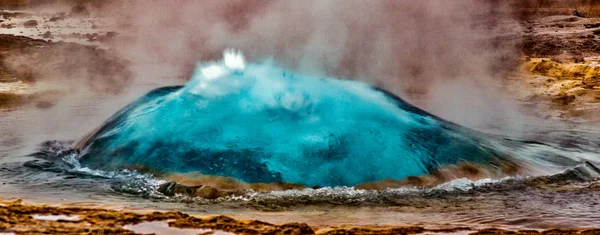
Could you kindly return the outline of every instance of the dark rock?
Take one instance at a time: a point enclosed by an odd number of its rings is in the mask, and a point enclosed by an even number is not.
[[[38,159],[34,160],[28,161],[24,163],[23,162],[23,166],[36,169],[45,169],[43,170],[51,169],[55,167],[55,164],[49,161],[41,160],[37,160]]]
[[[38,26],[38,22],[35,20],[29,20],[25,22],[24,21],[23,26],[26,28],[31,28],[36,27]]]
[[[173,196],[179,194],[192,197],[200,197],[208,199],[215,199],[223,195],[216,189],[212,187],[208,186],[198,185],[200,186],[190,186],[179,184],[175,182],[169,182],[159,186],[158,191],[162,193],[167,196]]]
[[[583,18],[587,17],[584,15],[586,14],[576,9],[572,12],[573,15],[579,17]]]
[[[225,196],[227,195],[223,193],[216,189],[216,188],[208,186],[203,186],[199,188],[196,188],[194,196],[203,198],[208,199],[216,199],[223,196]]]
[[[74,16],[82,16],[86,17],[90,15],[90,13],[86,7],[83,5],[79,4],[75,6],[71,9],[71,15]]]
[[[1,23],[0,28],[4,28],[9,29],[14,28],[14,24],[10,24],[10,23],[8,24],[2,24]]]
[[[52,22],[60,21],[64,20],[66,17],[66,13],[62,12],[60,13],[59,13],[53,16],[48,20]]]
[[[555,20],[551,21],[551,22],[556,23],[568,23],[580,21],[582,19],[579,17],[574,16],[572,17],[568,17],[562,18]],[[549,25],[555,27],[558,25],[556,24],[554,25]]]
[[[556,184],[560,185],[567,184],[575,182],[587,182],[594,181],[600,179],[600,169],[596,166],[591,163],[587,161],[571,169],[565,171],[561,173],[549,176],[544,176],[535,178],[529,183],[537,186],[548,184]]]
[[[198,197],[213,200],[222,197],[231,195],[238,194],[238,192],[232,191],[222,191],[213,187],[201,185],[197,186],[190,186],[179,184],[175,182],[168,182],[163,184],[158,187],[157,191],[167,196],[174,196],[178,194],[190,197]]]
[[[600,191],[600,181],[595,181],[597,182],[594,182],[587,186],[586,188],[590,190],[596,191]]]
[[[584,24],[584,27],[587,28],[596,28],[600,27],[600,23],[591,23],[589,24]]]
[[[52,17],[48,20],[51,22],[54,22],[62,20],[64,20],[64,17],[58,17],[54,16],[56,17]]]
[[[584,79],[582,81],[583,87],[586,88],[592,88],[596,86],[600,86],[600,79],[595,77],[584,77]]]
[[[46,32],[41,36],[46,39],[51,38],[53,37],[51,32],[49,31]]]
[[[94,41],[98,40],[98,35],[97,33],[89,34],[90,33],[84,35],[88,40],[89,41],[93,42]]]
[[[53,103],[45,101],[40,101],[36,103],[36,108],[41,109],[47,109],[53,107],[54,105]]]
[[[299,234],[315,234],[312,228],[306,224],[305,223],[301,223],[293,222],[291,223],[287,223],[281,226],[283,231],[286,231],[290,233],[291,233],[298,230]]]
[[[563,174],[570,176],[570,178],[577,179],[583,181],[591,181],[595,180],[600,179],[600,170],[597,166],[587,161],[583,163],[572,169],[567,171]]]
[[[1,18],[8,20],[12,19],[10,18],[15,18],[24,17],[29,15],[31,15],[26,13],[20,12],[16,12],[4,11],[0,11],[0,14]]]
[[[574,95],[563,95],[565,96],[561,96],[552,100],[555,103],[561,105],[568,105],[573,102],[576,98]]]
[[[165,195],[166,196],[174,196],[175,194],[173,190],[176,184],[175,182],[168,182],[163,184],[158,187],[157,191]]]
[[[107,32],[106,35],[107,38],[113,38],[117,36],[118,34],[118,33],[111,31],[112,32]]]
[[[112,32],[107,32],[104,36],[100,36],[99,39],[99,41],[104,42],[113,42],[118,34],[119,33],[114,32],[110,31]]]

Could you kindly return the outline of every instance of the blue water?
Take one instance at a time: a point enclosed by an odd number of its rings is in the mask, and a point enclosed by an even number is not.
[[[394,95],[361,82],[303,75],[279,67],[270,61],[247,64],[240,53],[228,52],[223,61],[200,64],[191,79],[185,86],[165,87],[154,90],[118,112],[81,144],[81,162],[84,166],[103,169],[118,169],[136,165],[163,172],[199,172],[210,175],[231,176],[246,182],[288,182],[314,186],[329,186],[352,185],[389,178],[396,179],[427,174],[438,166],[466,161],[489,162],[502,154],[488,147],[479,134],[438,118],[410,105]]]

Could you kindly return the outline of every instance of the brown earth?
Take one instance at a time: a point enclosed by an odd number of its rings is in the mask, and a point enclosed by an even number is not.
[[[15,79],[27,82],[34,82],[46,79],[54,79],[65,82],[71,82],[83,80],[93,91],[117,93],[129,84],[131,76],[127,62],[108,51],[91,46],[82,45],[75,43],[56,42],[56,43],[19,36],[7,35],[0,35],[0,66],[1,80]]]
[[[168,223],[169,227],[184,228],[209,229],[213,231],[223,231],[241,234],[318,234],[326,235],[361,234],[441,234],[472,231],[472,234],[600,234],[600,229],[554,229],[543,231],[530,230],[514,231],[493,228],[483,229],[478,231],[467,227],[459,227],[443,229],[429,229],[419,226],[352,226],[330,227],[312,227],[304,223],[290,223],[278,225],[256,220],[238,220],[225,216],[195,217],[179,212],[164,212],[138,213],[103,209],[76,207],[60,207],[41,205],[31,205],[25,204],[20,201],[5,201],[0,204],[0,232],[11,232],[19,234],[138,234],[133,231],[127,229],[125,225],[133,225],[153,221],[162,221]],[[41,220],[33,217],[37,215],[57,215],[76,216],[75,219]]]
[[[20,81],[32,86],[39,82],[60,84],[61,90],[68,92],[74,89],[87,89],[93,92],[115,94],[124,90],[131,82],[132,73],[130,72],[128,62],[117,56],[115,52],[75,43],[55,42],[33,39],[26,37],[0,34],[0,85],[10,86],[14,82]],[[44,93],[58,93],[54,91],[48,91],[42,90],[25,94],[19,94],[0,91],[0,107],[9,107],[28,103],[39,100],[44,97]]]
[[[598,13],[594,9],[600,9],[599,4],[566,3],[565,1],[549,1],[545,4],[541,1],[529,1],[535,4],[520,9],[528,12],[523,14],[521,24],[524,29],[522,33],[520,47],[522,59],[520,68],[512,75],[508,76],[508,89],[521,100],[527,103],[527,107],[535,107],[527,110],[545,118],[560,119],[572,121],[589,122],[600,122],[600,76],[598,67],[600,59],[600,18],[590,18]],[[586,17],[580,17],[572,14],[576,7],[578,11],[585,13]]]
[[[597,114],[600,112],[600,65],[598,62],[599,57],[587,57],[581,59],[581,62],[571,62],[548,58],[528,58],[524,60],[522,68],[522,80],[524,83],[519,90],[524,94],[522,98],[524,100],[533,103],[541,113],[551,118],[557,118],[574,121],[577,120],[588,122],[595,122],[600,121]],[[542,111],[547,109],[547,113]]]
[[[113,0],[0,0],[0,9],[24,9],[40,7],[50,6],[58,4],[73,5],[73,13],[80,13],[88,11],[81,8],[84,7],[100,7],[115,1]]]

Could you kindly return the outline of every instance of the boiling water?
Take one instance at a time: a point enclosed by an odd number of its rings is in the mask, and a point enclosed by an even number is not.
[[[275,222],[302,221],[314,224],[423,224],[428,226],[493,225],[533,228],[564,226],[595,226],[599,220],[600,200],[595,191],[586,188],[595,183],[593,164],[599,162],[597,128],[567,123],[535,122],[527,135],[518,137],[486,134],[459,126],[429,114],[384,91],[353,81],[305,76],[277,67],[274,62],[247,64],[241,54],[230,53],[223,61],[201,64],[193,78],[184,86],[160,88],[152,91],[115,114],[103,124],[95,115],[103,103],[114,107],[112,97],[99,97],[68,107],[81,125],[64,125],[70,128],[48,128],[44,121],[53,112],[26,108],[3,113],[0,122],[2,133],[0,180],[2,195],[44,202],[74,204],[92,201],[96,205],[122,206],[153,209],[176,209],[198,214],[229,214],[241,218],[256,218]],[[132,165],[142,165],[156,172],[194,172],[231,177],[251,183],[287,182],[322,188],[266,192],[249,191],[244,195],[210,200],[180,196],[166,197],[156,190],[165,181],[159,177],[130,170]],[[428,174],[452,164],[472,162],[484,167],[494,168],[504,161],[519,165],[519,173],[477,180],[455,179],[432,188],[409,187],[380,190],[358,190],[353,185],[390,178],[400,180],[406,177]],[[583,171],[591,173],[544,178],[581,165],[587,161]],[[84,137],[95,126],[101,126]],[[40,135],[47,139],[31,139]],[[64,141],[44,141],[55,138]],[[536,179],[546,179],[542,185]]]

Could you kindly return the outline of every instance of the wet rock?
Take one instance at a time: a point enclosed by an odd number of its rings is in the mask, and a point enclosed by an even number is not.
[[[34,160],[28,161],[24,163],[23,162],[23,166],[36,169],[42,169],[46,170],[51,168],[55,166],[55,164],[49,161],[41,160],[37,160],[38,159]]]
[[[564,174],[571,177],[571,178],[578,179],[584,181],[590,181],[600,179],[600,168],[591,163],[586,161],[578,166],[571,170],[566,171]]]
[[[226,196],[226,194],[224,194],[215,188],[208,186],[203,186],[201,187],[196,189],[193,196],[198,197],[209,199],[215,199],[224,196]]]
[[[23,26],[26,28],[33,28],[38,26],[38,22],[35,20],[29,20],[25,22],[24,21]]]
[[[190,186],[179,184],[175,182],[170,182],[160,185],[157,191],[160,192],[166,196],[174,196],[178,194],[191,197],[198,197],[213,200],[211,199],[215,199],[233,194],[234,192],[221,191],[213,187],[200,185],[198,186]]]
[[[166,196],[174,196],[175,194],[173,190],[174,188],[177,184],[174,182],[168,182],[163,184],[158,187],[157,191],[165,195]]]
[[[526,183],[526,184],[537,187],[554,184],[557,185],[562,185],[577,182],[587,182],[594,181],[600,178],[600,169],[596,166],[591,163],[587,161],[571,169],[567,170],[562,173],[549,176],[538,177]]]
[[[595,191],[600,191],[600,181],[597,181],[593,182],[588,186],[587,185],[587,189]]]

